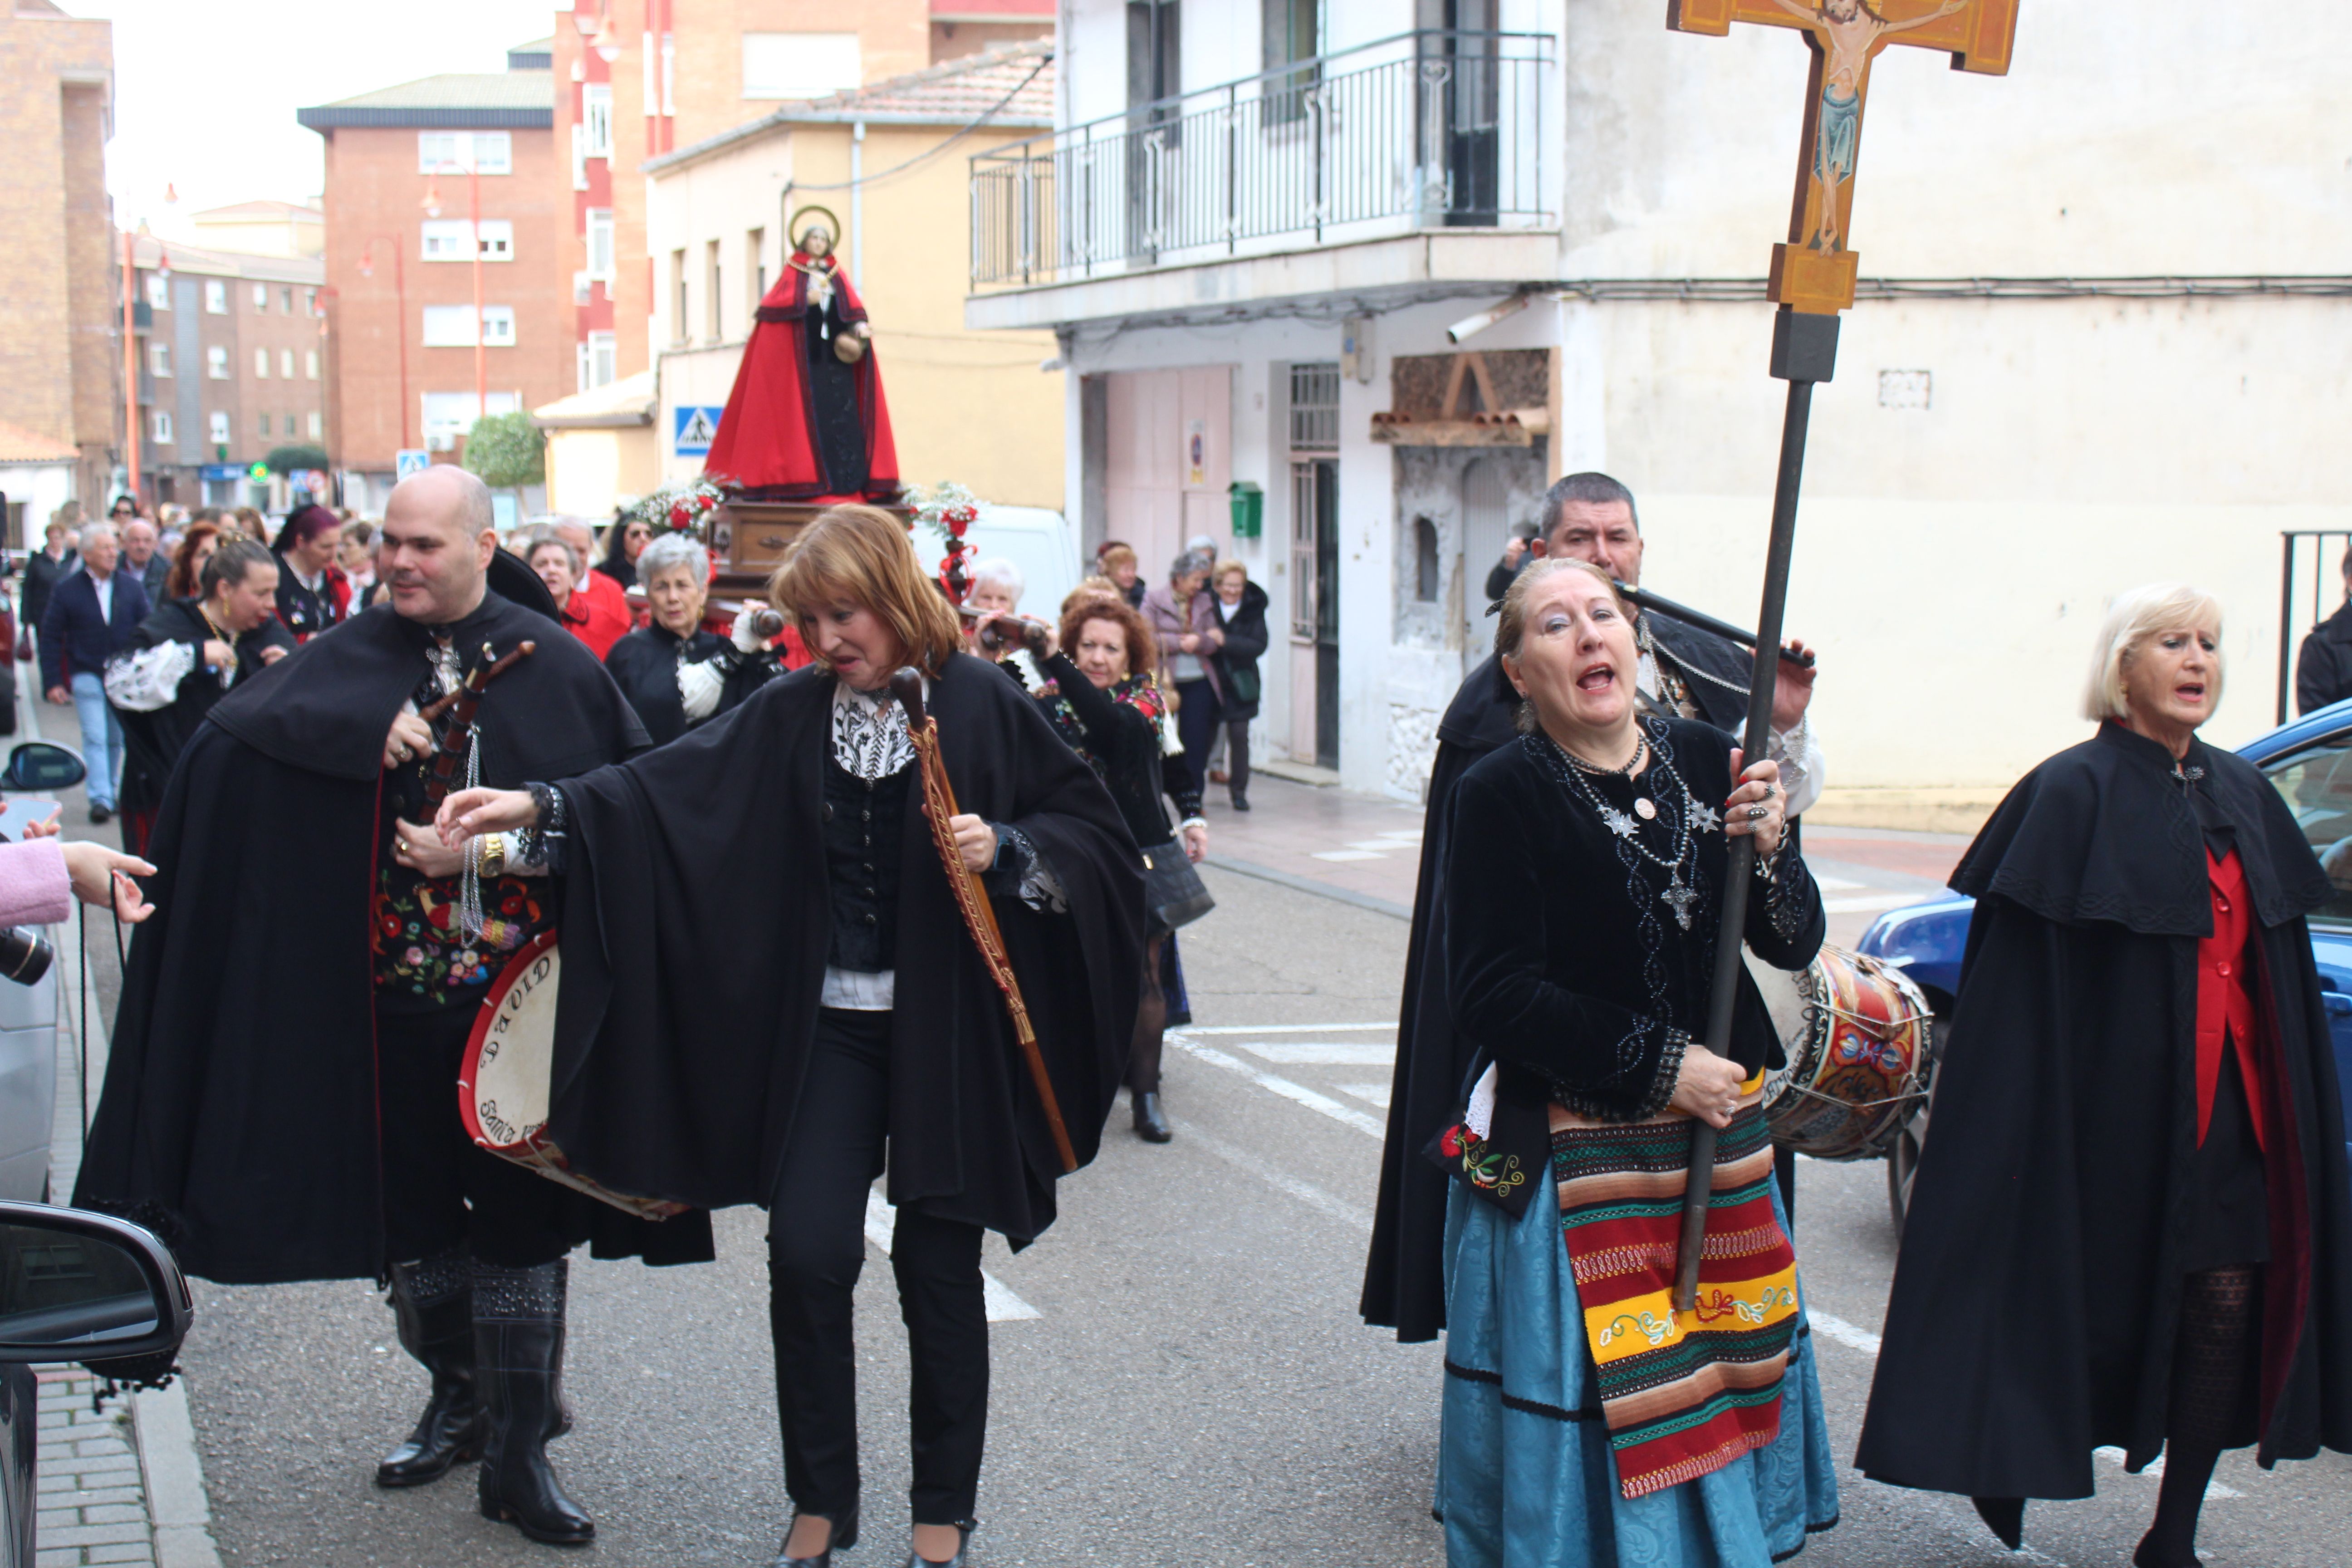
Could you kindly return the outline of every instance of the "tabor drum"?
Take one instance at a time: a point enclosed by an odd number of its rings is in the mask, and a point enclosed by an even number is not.
[[[1883,1157],[1927,1100],[1933,1067],[1929,1050],[1932,1013],[1922,993],[1906,975],[1877,958],[1825,944],[1807,969],[1791,973],[1751,963],[1781,1038],[1788,1066],[1769,1075],[1763,1090],[1767,1119],[1775,1141],[1818,1159],[1840,1161]]]
[[[546,1134],[562,958],[555,933],[551,931],[520,950],[492,984],[468,1040],[458,1085],[460,1118],[475,1142],[489,1152],[642,1218],[660,1220],[686,1212],[686,1204],[620,1194],[572,1170],[562,1152]]]

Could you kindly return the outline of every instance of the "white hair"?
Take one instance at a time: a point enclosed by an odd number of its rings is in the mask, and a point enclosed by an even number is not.
[[[1025,594],[1025,579],[1017,565],[1010,558],[992,557],[975,563],[971,571],[971,584],[975,588],[987,584],[993,584],[1006,590],[1016,605]]]
[[[658,536],[646,545],[635,563],[639,583],[647,584],[660,572],[683,565],[688,568],[698,584],[707,584],[709,574],[709,558],[707,549],[690,535],[674,532]]]
[[[79,531],[76,537],[78,549],[86,552],[97,539],[102,536],[110,540],[119,541],[117,531],[110,521],[99,520],[87,522]]]
[[[2084,716],[2095,722],[2127,718],[2124,670],[2126,664],[2150,637],[2168,631],[2192,630],[2209,632],[2215,637],[2213,696],[2218,704],[2224,670],[2218,645],[2221,626],[2221,605],[2216,596],[2185,584],[2158,582],[2119,594],[2110,605],[2095,643],[2083,704]]]

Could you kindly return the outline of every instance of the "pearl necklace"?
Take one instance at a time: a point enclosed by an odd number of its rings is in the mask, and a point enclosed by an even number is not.
[[[1589,805],[1611,832],[1643,858],[1668,873],[1668,886],[1657,896],[1672,911],[1679,927],[1686,932],[1692,926],[1690,908],[1699,895],[1684,872],[1685,862],[1691,858],[1697,833],[1716,831],[1721,826],[1720,815],[1693,798],[1682,776],[1662,754],[1655,763],[1680,798],[1680,819],[1671,823],[1675,844],[1671,856],[1662,856],[1649,848],[1639,837],[1641,821],[1654,820],[1658,808],[1648,797],[1636,797],[1634,816],[1617,809],[1601,795],[1590,781],[1593,776],[1628,777],[1649,752],[1646,738],[1640,741],[1634,756],[1622,769],[1605,769],[1578,757],[1548,735],[1544,736],[1554,754],[1569,765],[1558,775],[1570,786],[1570,795]]]

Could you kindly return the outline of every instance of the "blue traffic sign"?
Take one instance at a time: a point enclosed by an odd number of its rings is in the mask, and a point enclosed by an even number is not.
[[[395,450],[395,479],[402,479],[422,473],[430,466],[430,452],[425,449],[404,449]]]
[[[719,405],[681,405],[673,408],[673,452],[678,456],[706,456],[709,452],[724,409]]]

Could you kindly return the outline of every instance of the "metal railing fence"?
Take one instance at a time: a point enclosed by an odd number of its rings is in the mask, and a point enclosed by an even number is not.
[[[971,285],[1028,285],[1281,247],[1282,239],[1307,234],[1318,244],[1428,227],[1542,227],[1553,222],[1546,145],[1556,113],[1553,35],[1446,30],[1407,33],[981,153],[971,159]]]

